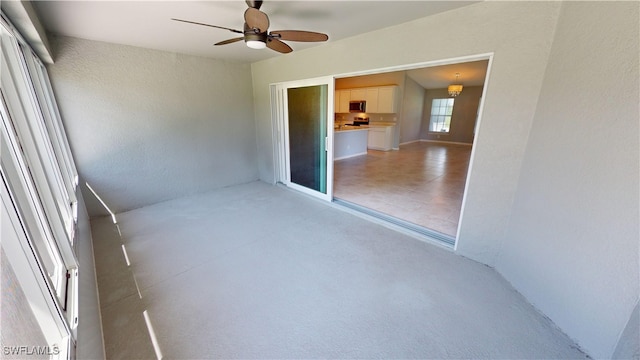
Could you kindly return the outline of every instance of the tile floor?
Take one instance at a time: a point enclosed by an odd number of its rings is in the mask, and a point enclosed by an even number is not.
[[[119,214],[117,227],[106,217],[91,220],[107,359],[291,359],[352,359],[499,358],[503,359],[586,358],[585,354],[547,318],[539,313],[492,268],[350,214],[332,205],[278,186],[253,182],[190,197],[173,200]]]
[[[334,197],[348,201],[454,237],[456,234],[471,151],[471,146],[426,142],[416,142],[401,146],[399,151],[383,151],[369,150],[367,155],[335,161],[334,166]]]

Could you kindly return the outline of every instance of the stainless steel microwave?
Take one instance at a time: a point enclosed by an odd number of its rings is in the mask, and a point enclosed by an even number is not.
[[[350,101],[349,104],[349,112],[356,113],[362,113],[366,112],[366,101],[362,100],[357,100],[355,101]]]

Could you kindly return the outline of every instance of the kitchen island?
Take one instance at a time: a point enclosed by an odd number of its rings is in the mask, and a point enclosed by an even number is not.
[[[395,131],[395,123],[376,122],[376,123],[369,123],[368,142],[368,149],[387,151],[391,150],[393,147],[393,138]]]
[[[368,127],[360,126],[362,127],[350,127],[335,129],[334,134],[334,160],[339,160],[357,156],[365,155],[367,154],[368,134]]]

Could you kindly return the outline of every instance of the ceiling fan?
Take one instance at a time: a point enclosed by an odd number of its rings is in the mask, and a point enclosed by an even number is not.
[[[267,15],[263,12],[259,10],[263,2],[262,0],[245,0],[249,8],[245,11],[244,16],[245,21],[243,31],[225,27],[186,20],[172,18],[172,20],[193,24],[207,26],[230,31],[234,33],[243,34],[243,36],[221,41],[214,45],[224,45],[233,43],[244,40],[247,46],[254,49],[262,49],[266,47],[281,53],[288,53],[294,50],[281,40],[303,42],[320,42],[328,40],[328,35],[316,32],[295,30],[276,30],[267,32],[270,23]]]

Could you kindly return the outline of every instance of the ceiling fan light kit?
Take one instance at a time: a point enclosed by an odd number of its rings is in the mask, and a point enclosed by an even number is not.
[[[236,33],[243,34],[243,36],[218,42],[213,45],[224,45],[244,40],[248,48],[256,49],[263,49],[267,47],[275,51],[282,53],[288,53],[294,50],[281,40],[303,42],[320,42],[328,40],[328,36],[323,33],[295,30],[280,30],[271,32],[267,32],[269,25],[269,20],[267,15],[258,9],[262,6],[262,1],[254,0],[245,0],[249,7],[244,14],[244,31],[213,25],[186,20],[176,19],[171,20],[227,30]]]
[[[262,49],[266,48],[266,43],[262,41],[258,40],[246,40],[246,44],[249,48],[256,49]]]
[[[266,48],[267,44],[266,43],[267,38],[266,34],[262,33],[258,33],[252,32],[251,30],[246,32],[245,33],[244,39],[247,46],[248,47],[254,49],[262,49]]]

